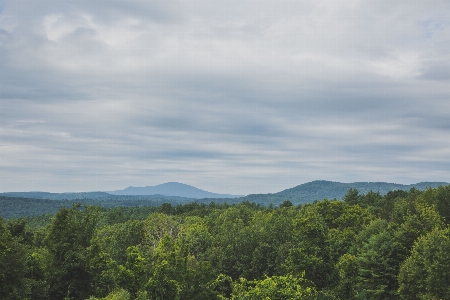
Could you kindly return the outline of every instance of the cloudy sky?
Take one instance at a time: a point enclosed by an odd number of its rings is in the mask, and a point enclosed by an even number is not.
[[[383,181],[409,184],[424,181],[450,181],[450,0],[269,0],[166,0],[162,1],[98,0],[0,0],[0,192],[40,190],[56,192],[110,190],[178,181],[214,192],[237,194],[276,192],[306,182],[320,179],[344,182],[367,181]]]

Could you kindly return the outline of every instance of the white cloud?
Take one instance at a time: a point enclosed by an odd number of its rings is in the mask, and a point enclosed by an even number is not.
[[[4,2],[0,19],[0,190],[110,190],[132,185],[150,185],[170,181],[180,181],[216,192],[242,194],[254,192],[275,192],[303,182],[318,179],[345,181],[390,181],[409,183],[424,180],[448,180],[450,168],[447,162],[450,133],[448,95],[450,91],[449,19],[450,5],[448,1],[313,1],[57,1],[35,2],[17,0]]]

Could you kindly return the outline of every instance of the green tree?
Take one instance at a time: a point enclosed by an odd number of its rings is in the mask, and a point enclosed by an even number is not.
[[[350,205],[352,205],[359,204],[360,198],[359,192],[357,189],[351,188],[350,188],[347,193],[343,198],[344,202]]]
[[[33,234],[32,232],[28,230],[27,226],[26,221],[22,219],[17,219],[19,220],[15,220],[8,222],[7,227],[10,232],[12,237],[16,239],[19,242],[26,245],[32,245],[33,243]]]
[[[131,246],[127,248],[127,259],[125,265],[119,265],[117,282],[120,287],[128,291],[132,295],[137,295],[139,290],[143,289],[148,279],[148,263],[146,259],[140,250],[137,246]]]
[[[305,277],[313,282],[319,289],[332,285],[336,279],[336,275],[327,237],[328,235],[328,229],[323,219],[313,206],[304,206],[302,210],[301,214],[293,220],[293,231],[294,237],[293,239],[294,247],[290,249],[288,259],[286,263],[286,268],[288,272],[297,275],[305,273]]]
[[[127,249],[128,247],[142,244],[144,237],[144,225],[142,221],[132,220],[126,222],[104,226],[96,230],[91,242],[91,249],[95,246],[101,251],[107,253],[115,261],[119,264],[124,264],[127,259]]]
[[[91,244],[87,251],[92,290],[96,296],[101,297],[105,296],[118,287],[118,282],[119,264],[123,269],[130,258],[128,248],[140,245],[144,238],[143,221],[130,220],[125,222],[112,225],[106,225],[96,230],[91,240]]]
[[[254,214],[244,234],[251,235],[253,241],[249,253],[251,259],[249,269],[244,271],[242,276],[251,279],[261,279],[282,273],[277,261],[283,261],[286,257],[280,257],[280,247],[286,243],[292,241],[292,220],[289,216],[297,215],[297,211],[293,206],[289,206],[273,211],[259,211]]]
[[[450,235],[450,229],[440,229],[436,228],[426,235],[419,238],[411,251],[411,256],[405,260],[401,266],[398,277],[399,285],[399,293],[403,299],[448,299],[450,294]]]
[[[175,252],[177,256],[176,261],[186,261],[185,274],[182,279],[183,281],[182,288],[180,292],[180,299],[214,299],[215,293],[207,286],[217,275],[211,264],[208,250],[212,247],[213,236],[209,233],[208,228],[201,218],[195,217],[188,217],[183,224],[179,237],[176,242],[176,248],[181,249]]]
[[[233,284],[232,294],[230,299],[237,300],[257,300],[266,299],[289,300],[318,299],[318,294],[313,284],[302,277],[294,277],[290,274],[285,276],[278,276],[268,277],[261,280],[249,281],[244,278],[240,278],[239,281]]]
[[[144,232],[144,239],[143,243],[147,246],[155,248],[157,247],[161,239],[166,235],[170,236],[173,238],[177,237],[180,228],[180,223],[175,217],[160,213],[149,214],[148,218],[144,222],[143,228]]]
[[[155,250],[153,258],[152,274],[147,283],[145,289],[151,299],[159,300],[170,299],[179,299],[186,272],[186,259],[181,255],[173,238],[166,234],[160,241],[158,246]]]
[[[27,292],[27,287],[25,284],[24,278],[27,271],[26,258],[26,252],[24,246],[20,244],[17,240],[13,238],[5,223],[0,216],[0,299],[10,300],[15,299],[22,299],[26,298]]]
[[[256,246],[258,238],[258,234],[254,234],[253,228],[248,226],[252,218],[253,213],[247,206],[242,205],[234,207],[231,207],[221,213],[217,219],[213,233],[214,238],[213,243],[213,247],[211,255],[213,260],[213,264],[219,272],[230,276],[234,279],[244,276],[251,270],[252,254]]]
[[[358,281],[358,277],[359,267],[357,258],[354,256],[349,254],[345,254],[341,256],[336,266],[339,274],[339,281],[334,290],[334,292],[338,299],[346,299],[350,300],[353,299],[357,299],[358,293],[356,287]]]
[[[408,192],[401,190],[396,190],[394,191],[390,191],[381,199],[380,200],[380,209],[377,216],[385,220],[390,221],[394,221],[393,217],[392,219],[395,203],[401,199],[405,199],[408,195]]]
[[[100,298],[90,297],[89,300],[130,300],[131,298],[130,293],[127,291],[123,289],[119,289],[112,292],[105,297],[104,298]]]
[[[231,295],[233,287],[233,281],[231,277],[224,274],[219,274],[216,279],[209,284],[210,289],[216,292],[219,299],[227,298],[231,297]]]
[[[105,297],[112,291],[116,290],[119,285],[118,279],[119,269],[119,265],[115,260],[111,258],[110,254],[104,251],[100,248],[99,244],[95,243],[89,247],[88,256],[89,267],[89,271],[91,275],[91,290],[94,295],[98,297]]]
[[[199,222],[188,226],[185,226],[182,231],[182,235],[181,240],[184,244],[189,254],[194,256],[200,259],[205,259],[206,251],[211,247],[213,239],[212,235],[209,233],[208,228],[203,222]]]
[[[418,200],[420,202],[424,202],[430,205],[434,205],[437,211],[441,216],[447,224],[450,224],[450,185],[446,186],[440,186],[435,189],[428,188],[426,191],[421,194]]]
[[[324,221],[328,228],[337,228],[340,224],[335,222],[344,212],[348,206],[345,202],[334,200],[331,201],[327,199],[323,199],[325,200],[315,202],[314,205],[315,210],[321,215]]]
[[[292,202],[288,200],[284,200],[286,201],[282,201],[284,202],[280,204],[280,208],[284,208],[291,207],[293,206]]]
[[[49,227],[45,242],[50,258],[50,262],[48,270],[49,277],[48,281],[50,285],[49,297],[52,299],[62,299],[66,297],[80,299],[86,298],[91,294],[90,287],[91,278],[87,258],[87,251],[99,217],[99,212],[98,208],[85,206],[83,210],[78,204],[69,209],[64,207],[58,211]]]
[[[395,233],[397,229],[393,223],[389,224],[384,222],[380,223],[372,223],[373,227],[369,229],[369,231],[378,225],[383,225],[381,230],[369,236],[367,240],[359,247],[357,257],[359,268],[359,277],[357,286],[360,290],[365,292],[367,299],[393,299],[398,298],[397,288],[398,290],[397,277],[398,271],[401,263],[406,257],[405,247],[397,241]]]
[[[47,249],[43,247],[31,249],[32,252],[28,254],[26,262],[27,266],[27,274],[25,275],[25,279],[29,288],[29,298],[35,300],[43,300],[48,299],[48,295],[50,287],[47,281],[47,276],[48,272],[47,267],[49,264],[49,255]]]
[[[415,203],[415,213],[413,214],[409,213],[403,217],[404,221],[397,230],[395,234],[396,236],[396,240],[404,246],[406,251],[405,255],[409,255],[409,252],[417,238],[430,232],[436,228],[444,229],[444,223],[441,217],[436,210],[434,206],[429,206],[426,204],[419,203]]]

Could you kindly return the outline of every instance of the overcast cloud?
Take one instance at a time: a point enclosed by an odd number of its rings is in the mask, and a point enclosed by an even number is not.
[[[0,192],[42,190],[55,192],[108,190],[178,181],[217,193],[241,194],[275,192],[309,181],[320,179],[344,182],[369,181],[412,183],[423,181],[450,181],[450,2],[446,0],[372,0],[234,1],[186,0],[146,1],[114,0],[64,1],[0,0]]]

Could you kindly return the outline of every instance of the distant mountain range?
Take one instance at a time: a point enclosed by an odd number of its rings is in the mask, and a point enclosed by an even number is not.
[[[252,194],[240,197],[232,195],[211,193],[185,184],[171,182],[155,186],[139,187],[129,187],[125,189],[112,192],[53,193],[43,192],[22,192],[0,193],[0,216],[8,218],[56,212],[61,206],[71,206],[73,202],[91,205],[99,205],[105,207],[128,206],[157,206],[163,203],[169,203],[175,205],[193,202],[210,204],[210,202],[235,204],[245,201],[253,202],[263,205],[278,205],[287,199],[295,205],[325,199],[342,199],[351,187],[359,190],[360,194],[365,194],[370,191],[378,192],[383,195],[392,190],[409,190],[413,188],[420,190],[424,190],[429,187],[434,188],[449,185],[449,183],[441,182],[423,182],[409,185],[381,182],[366,182],[344,183],[320,180],[306,183],[277,193],[261,194]]]
[[[275,205],[281,203],[286,200],[288,200],[295,204],[306,203],[324,199],[342,199],[351,187],[352,188],[357,189],[360,194],[365,194],[370,191],[378,192],[382,195],[394,190],[403,190],[408,191],[412,188],[419,190],[424,190],[429,187],[434,188],[449,185],[449,183],[441,182],[423,182],[407,185],[393,183],[379,182],[366,182],[344,183],[321,180],[317,180],[303,184],[297,186],[277,193],[261,194],[253,194],[243,197],[243,199],[253,202],[260,203],[272,203]]]
[[[383,195],[392,190],[403,190],[407,191],[413,188],[420,190],[424,190],[428,187],[435,188],[441,185],[447,185],[450,183],[440,182],[423,182],[407,185],[393,183],[379,182],[366,182],[344,183],[321,180],[317,180],[275,193],[263,194],[252,194],[245,196],[230,195],[213,193],[199,189],[189,185],[175,182],[164,183],[156,186],[136,187],[129,187],[123,190],[119,190],[107,193],[115,195],[151,195],[174,196],[183,197],[193,199],[214,199],[214,200],[235,198],[234,200],[241,202],[246,200],[259,203],[269,203],[278,204],[285,200],[289,200],[295,204],[311,202],[315,200],[330,199],[342,199],[350,188],[354,188],[359,190],[360,194],[364,194],[370,191],[377,192]]]
[[[240,195],[218,194],[202,190],[192,186],[180,183],[174,182],[170,182],[154,186],[138,187],[128,187],[123,190],[118,190],[107,193],[117,195],[152,195],[175,196],[182,197],[199,199],[210,198],[236,198],[243,197]]]

